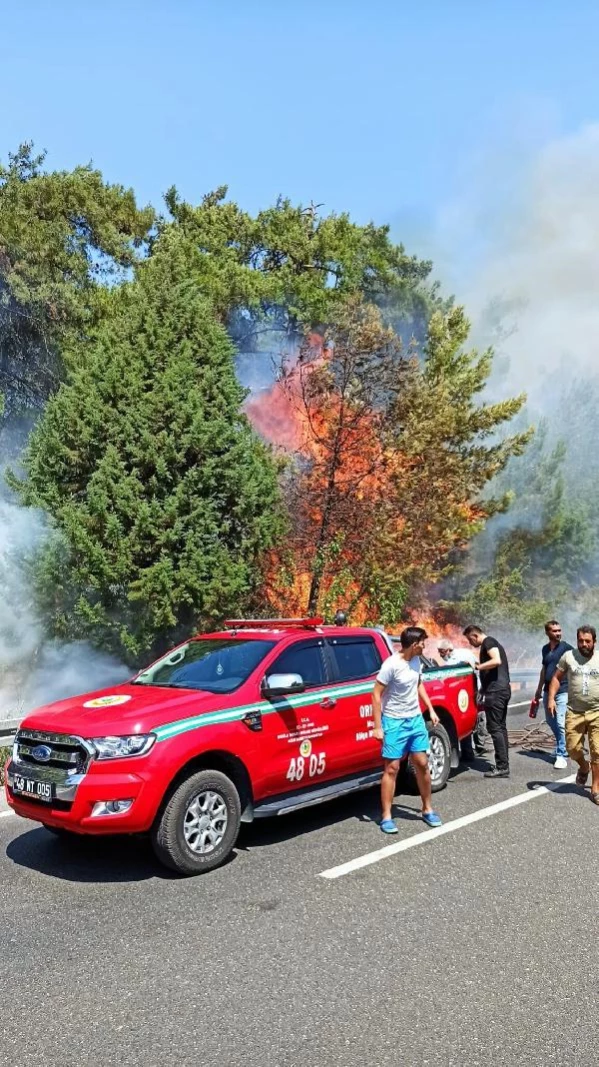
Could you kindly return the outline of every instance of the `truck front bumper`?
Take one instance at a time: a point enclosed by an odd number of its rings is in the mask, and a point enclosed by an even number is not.
[[[156,813],[156,790],[151,788],[146,757],[130,758],[114,761],[98,761],[92,758],[89,748],[82,739],[64,735],[37,734],[34,738],[17,735],[12,758],[6,767],[5,790],[8,804],[20,816],[52,826],[86,834],[142,833],[151,826]],[[48,745],[52,753],[47,765],[35,765],[27,754],[33,743]],[[118,801],[131,801],[126,810],[118,810]],[[38,792],[38,782],[41,786],[40,792],[48,792],[48,799],[31,794]],[[24,786],[32,792],[23,793]]]

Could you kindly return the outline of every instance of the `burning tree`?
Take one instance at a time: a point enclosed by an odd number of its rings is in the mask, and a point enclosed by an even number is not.
[[[399,618],[408,594],[420,584],[437,580],[448,570],[452,551],[464,546],[489,515],[503,506],[503,501],[479,495],[486,484],[528,440],[527,432],[487,443],[499,426],[511,419],[524,403],[522,396],[494,404],[476,403],[491,370],[492,353],[463,352],[469,326],[461,308],[432,317],[424,359],[403,350],[395,331],[384,325],[376,308],[357,298],[350,298],[319,346],[309,336],[294,367],[288,368],[269,395],[250,405],[250,415],[268,436],[280,443],[280,422],[273,425],[269,412],[283,400],[288,414],[283,443],[293,441],[296,455],[287,472],[286,493],[292,534],[285,550],[273,561],[268,592],[272,601],[289,605],[289,592],[294,590],[296,609],[330,611],[336,602],[349,606],[354,618],[391,621]]]
[[[383,497],[389,459],[384,446],[384,424],[395,398],[413,371],[412,362],[403,358],[398,337],[382,324],[375,309],[354,297],[345,305],[334,330],[329,332],[323,344],[316,346],[312,336],[303,347],[296,367],[286,373],[282,385],[301,431],[300,455],[295,469],[288,478],[288,493],[297,568],[309,576],[306,610],[315,613],[323,597],[327,603],[338,596],[358,602],[377,584],[373,566],[372,548],[377,538],[377,515],[375,502]],[[389,593],[397,596],[397,582]]]

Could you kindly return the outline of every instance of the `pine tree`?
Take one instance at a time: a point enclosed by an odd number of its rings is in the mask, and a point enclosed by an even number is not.
[[[40,410],[63,376],[60,348],[66,336],[89,334],[110,300],[111,287],[125,278],[138,259],[140,247],[146,244],[156,216],[151,208],[138,209],[133,192],[105,182],[100,172],[89,166],[79,166],[70,171],[44,171],[44,154],[35,155],[31,143],[24,143],[15,154],[9,154],[7,167],[0,162],[0,385],[6,400],[5,419],[27,409]]]
[[[149,656],[196,628],[212,625],[230,612],[238,615],[254,589],[260,556],[282,532],[276,469],[267,447],[257,440],[241,409],[245,394],[235,376],[233,346],[195,283],[197,251],[176,232],[165,232],[135,281],[121,289],[112,318],[101,326],[92,345],[69,353],[70,376],[49,403],[30,441],[25,458],[26,480],[17,485],[24,503],[45,508],[60,534],[40,563],[40,596],[55,633],[88,636],[95,642],[123,653],[132,661]]]
[[[324,327],[334,322],[345,300],[354,294],[385,308],[385,318],[422,340],[432,310],[444,306],[436,286],[430,279],[432,264],[407,254],[403,246],[392,243],[388,226],[358,225],[345,213],[320,215],[318,205],[301,206],[281,197],[272,206],[252,216],[228,199],[225,185],[206,195],[197,207],[181,200],[174,186],[166,193],[166,203],[174,221],[160,224],[179,228],[195,243],[199,254],[199,280],[210,294],[216,310],[241,352],[260,352],[263,340],[272,345],[273,335],[297,337],[307,327]]]

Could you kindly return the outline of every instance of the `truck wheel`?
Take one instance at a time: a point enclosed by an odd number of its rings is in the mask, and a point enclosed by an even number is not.
[[[436,792],[444,788],[448,780],[451,768],[451,742],[446,729],[439,723],[436,727],[427,722],[430,744],[429,767],[431,775],[432,792]],[[408,760],[405,773],[411,788],[416,788],[415,775]]]
[[[240,829],[241,807],[239,795],[234,783],[223,773],[208,769],[193,773],[178,786],[170,797],[152,829],[152,845],[157,858],[167,867],[185,875],[197,874],[211,870],[223,863],[234,847]]]

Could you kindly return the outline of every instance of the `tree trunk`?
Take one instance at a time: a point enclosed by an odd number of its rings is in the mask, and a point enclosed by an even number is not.
[[[316,549],[307,608],[308,615],[316,614],[321,587],[325,569],[323,554],[326,544],[330,515],[332,508],[335,486],[336,472],[339,465],[339,434],[337,434],[324,499],[322,517],[316,545]]]

